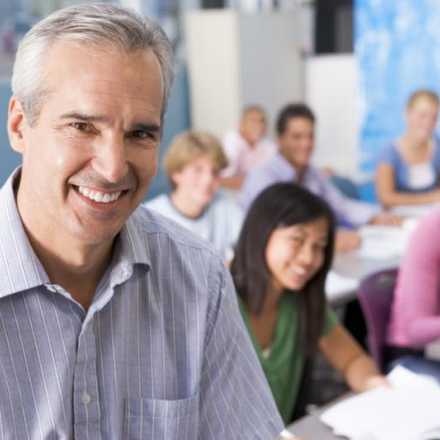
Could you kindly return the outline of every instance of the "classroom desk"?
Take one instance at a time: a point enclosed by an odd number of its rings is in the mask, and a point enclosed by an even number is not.
[[[359,231],[362,239],[362,243],[359,249],[346,253],[336,255],[331,271],[327,280],[326,287],[327,298],[330,304],[335,305],[339,305],[347,303],[355,297],[358,286],[362,279],[371,274],[378,271],[398,267],[402,256],[404,255],[406,248],[412,229],[416,226],[417,220],[413,219],[406,222],[404,226],[399,227],[395,226],[365,225]],[[340,277],[346,278],[341,280]]]
[[[336,306],[345,304],[356,297],[356,292],[360,282],[363,278],[377,271],[398,267],[400,263],[400,257],[397,257],[384,260],[383,259],[379,260],[360,256],[357,251],[337,255],[332,268],[333,271],[342,276],[356,279],[356,285],[351,288],[346,289],[342,288],[327,294],[327,298],[330,304]]]

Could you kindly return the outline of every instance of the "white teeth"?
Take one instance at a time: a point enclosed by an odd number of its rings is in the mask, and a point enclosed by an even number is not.
[[[111,193],[106,193],[98,191],[90,190],[89,188],[80,186],[79,185],[78,190],[81,194],[90,199],[99,203],[109,203],[117,200],[120,196],[122,192],[122,191],[115,192]]]
[[[294,272],[298,274],[299,275],[303,275],[307,272],[306,271],[304,268],[296,267],[292,269],[293,271]]]

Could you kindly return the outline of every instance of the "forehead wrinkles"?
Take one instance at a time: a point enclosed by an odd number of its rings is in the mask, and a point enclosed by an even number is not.
[[[91,103],[95,104],[98,106],[105,101],[106,106],[113,103],[116,106],[121,106],[125,104],[131,104],[136,103],[136,106],[145,111],[151,110],[151,111],[155,110],[154,99],[150,99],[150,95],[146,90],[144,93],[136,87],[127,85],[127,81],[117,79],[113,80],[111,79],[107,80],[93,80],[89,81],[83,90],[90,97]]]
[[[95,49],[87,50],[82,47],[68,46],[64,54],[60,53],[60,66],[53,62],[49,64],[45,70],[45,83],[52,94],[58,94],[67,106],[71,106],[73,111],[95,112],[113,110],[124,110],[129,115],[139,119],[154,118],[151,122],[159,124],[163,98],[161,88],[161,78],[159,65],[153,53],[144,56],[134,57],[135,53],[126,54],[115,63],[115,56],[120,55],[118,51],[100,51],[95,55]],[[115,70],[118,64],[127,64],[125,68]],[[57,55],[60,48],[53,47],[53,55]]]

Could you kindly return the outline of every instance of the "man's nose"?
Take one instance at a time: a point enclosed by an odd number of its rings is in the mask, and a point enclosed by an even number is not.
[[[96,146],[94,153],[95,155],[93,163],[94,169],[104,178],[109,182],[114,183],[118,183],[126,176],[128,172],[127,151],[123,135],[112,135],[105,139]]]

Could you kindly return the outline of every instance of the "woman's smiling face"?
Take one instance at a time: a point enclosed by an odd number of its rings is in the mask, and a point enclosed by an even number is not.
[[[266,261],[272,280],[272,286],[276,289],[302,290],[307,283],[320,269],[324,261],[325,252],[328,242],[329,223],[324,217],[313,221],[275,229],[270,236],[267,244],[265,253]]]

